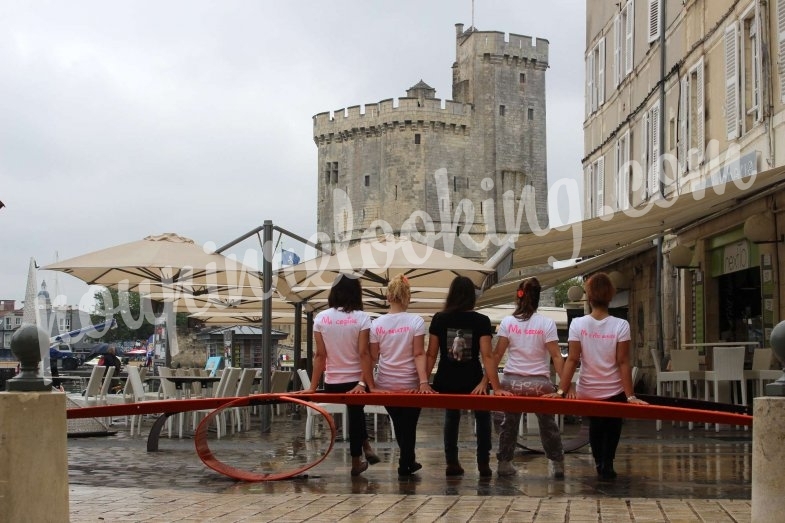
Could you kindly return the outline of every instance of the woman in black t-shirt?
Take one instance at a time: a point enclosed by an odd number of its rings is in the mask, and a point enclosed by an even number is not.
[[[429,328],[429,341],[427,353],[427,372],[431,373],[439,353],[439,363],[432,387],[440,393],[463,394],[487,394],[487,381],[481,363],[481,352],[492,353],[491,339],[493,331],[490,320],[487,316],[473,311],[476,299],[474,284],[468,277],[458,276],[451,283],[443,311],[434,315]],[[444,430],[444,442],[447,476],[461,476],[464,472],[458,458],[458,439],[461,411],[456,409],[447,409],[445,413]],[[490,477],[491,425],[490,411],[474,411],[477,443],[477,465],[481,477]]]

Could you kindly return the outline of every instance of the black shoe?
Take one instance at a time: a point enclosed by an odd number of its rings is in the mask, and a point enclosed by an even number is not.
[[[446,469],[446,476],[450,477],[457,476],[461,476],[464,474],[464,470],[461,465],[458,461],[454,462],[448,462]]]
[[[398,476],[410,476],[421,469],[422,465],[419,463],[415,462],[405,467],[398,467]]]
[[[606,481],[610,481],[614,480],[617,476],[612,463],[604,463],[597,466],[597,473],[600,480]]]
[[[490,467],[489,462],[479,462],[478,465],[479,476],[482,478],[489,478],[493,476],[493,472]]]

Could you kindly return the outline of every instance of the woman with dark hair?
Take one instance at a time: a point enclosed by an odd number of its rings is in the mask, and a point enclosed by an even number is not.
[[[362,291],[360,281],[347,275],[339,275],[331,288],[328,298],[329,309],[321,312],[314,318],[314,336],[316,347],[313,359],[313,374],[311,378],[311,387],[305,392],[314,393],[323,375],[325,379],[324,392],[357,394],[367,392],[366,383],[370,382],[372,375],[372,365],[369,349],[369,336],[371,320],[368,314],[362,311]],[[370,446],[365,421],[364,407],[360,405],[347,405],[349,436],[352,461],[351,476],[357,476],[367,469],[369,464],[379,463],[379,459]],[[362,460],[363,453],[367,461]]]
[[[443,311],[434,315],[429,328],[429,342],[426,359],[426,370],[430,375],[439,354],[439,362],[433,385],[434,390],[442,393],[461,394],[487,394],[487,381],[481,365],[480,354],[492,354],[491,339],[493,331],[489,317],[474,311],[476,297],[474,284],[468,277],[458,276],[451,282]],[[448,408],[445,412],[444,431],[444,441],[447,476],[461,476],[464,472],[458,457],[458,438],[461,410]],[[491,428],[490,411],[474,411],[477,443],[477,466],[481,477],[490,477]],[[460,331],[463,342],[456,344],[455,339]],[[460,347],[459,351],[453,347]]]
[[[541,289],[539,281],[535,278],[528,278],[520,283],[516,292],[516,308],[512,315],[502,319],[498,329],[498,341],[493,354],[483,355],[486,375],[496,395],[541,396],[554,393],[556,388],[550,378],[550,361],[552,360],[557,374],[561,375],[563,362],[558,344],[557,328],[553,320],[537,313]],[[548,460],[548,476],[562,480],[564,476],[564,455],[560,431],[553,414],[537,413],[541,441]],[[521,412],[506,412],[498,424],[499,440],[498,465],[497,472],[499,476],[512,476],[517,472],[511,462],[516,448]],[[501,383],[497,371],[498,365],[508,348],[509,352]],[[494,417],[501,417],[502,413],[495,413]]]
[[[560,378],[560,386],[554,396],[642,404],[647,404],[634,396],[630,359],[630,327],[627,321],[610,315],[608,308],[616,290],[606,273],[596,273],[585,283],[585,291],[592,313],[572,320],[569,330],[569,353]],[[603,480],[613,480],[617,475],[613,467],[616,450],[621,436],[622,418],[590,417],[589,439],[598,477]],[[581,368],[576,391],[571,388],[572,377],[580,360]]]
[[[389,312],[373,321],[370,339],[371,358],[378,361],[378,368],[374,383],[369,381],[369,387],[372,392],[381,391],[401,391],[423,393],[435,393],[429,385],[424,348],[425,324],[422,318],[418,315],[406,312],[411,298],[411,289],[407,278],[400,274],[394,277],[387,287],[387,300],[390,305]],[[417,407],[401,407],[387,406],[386,409],[392,420],[400,453],[398,471],[398,475],[403,478],[411,476],[422,467],[416,460],[416,431],[421,409]]]

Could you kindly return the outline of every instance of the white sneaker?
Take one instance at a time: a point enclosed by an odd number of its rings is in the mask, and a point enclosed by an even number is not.
[[[511,476],[516,475],[517,471],[510,461],[498,461],[497,472],[498,476],[502,477],[507,476]]]
[[[564,461],[557,461],[549,460],[548,465],[548,477],[556,479],[564,479],[565,474],[564,469]]]

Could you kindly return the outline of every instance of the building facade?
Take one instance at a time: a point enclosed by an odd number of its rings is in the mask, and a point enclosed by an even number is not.
[[[435,90],[422,81],[408,89],[405,97],[321,113],[314,116],[314,140],[318,149],[318,230],[326,234],[333,243],[349,242],[359,239],[366,230],[375,230],[380,222],[388,223],[393,234],[427,233],[429,220],[434,230],[434,246],[463,256],[484,261],[499,245],[485,241],[492,232],[499,236],[518,230],[529,231],[529,223],[506,223],[504,211],[505,200],[517,213],[525,187],[532,189],[535,196],[529,204],[535,207],[539,227],[547,227],[547,183],[545,133],[545,73],[548,66],[548,41],[519,35],[465,28],[456,24],[456,60],[452,68],[452,100],[443,101],[435,97]]]
[[[15,300],[0,300],[0,349],[10,349],[10,341],[13,334],[22,324],[23,313],[22,309],[15,309]]]
[[[721,199],[725,186],[750,187],[732,202],[723,202],[722,210],[692,216],[668,230],[652,248],[604,268],[624,274],[630,282],[629,299],[625,305],[633,331],[633,357],[637,365],[651,368],[651,347],[665,352],[690,344],[737,342],[768,346],[770,329],[784,316],[781,281],[785,220],[780,212],[785,202],[779,171],[785,161],[785,0],[587,0],[586,65],[586,110],[584,124],[584,219],[625,214],[631,223],[647,205],[666,206],[680,198],[700,202],[709,195]],[[687,261],[672,262],[670,252],[688,252]]]

